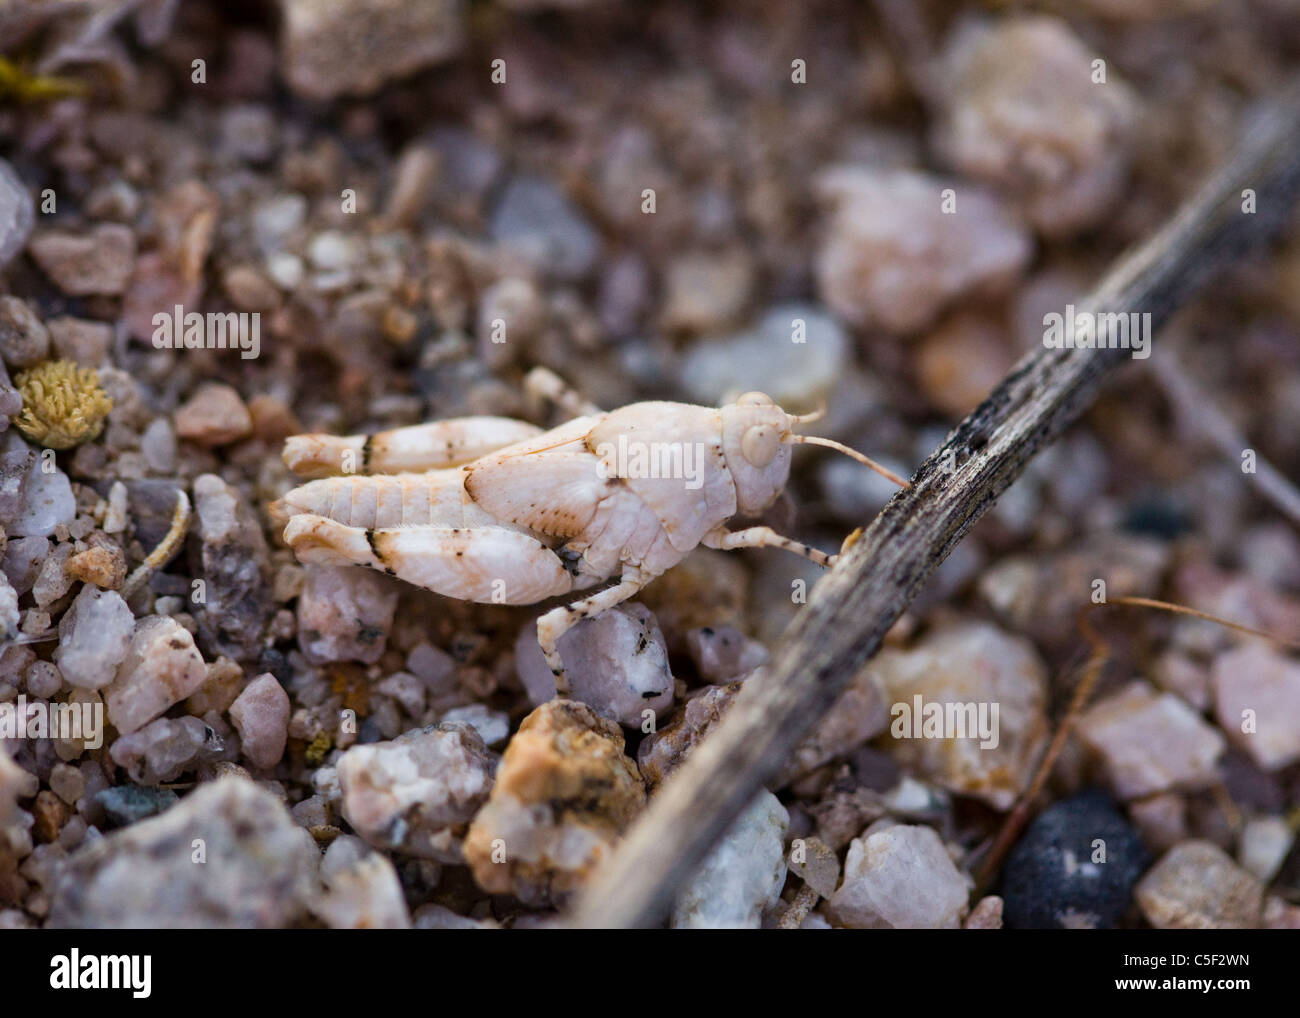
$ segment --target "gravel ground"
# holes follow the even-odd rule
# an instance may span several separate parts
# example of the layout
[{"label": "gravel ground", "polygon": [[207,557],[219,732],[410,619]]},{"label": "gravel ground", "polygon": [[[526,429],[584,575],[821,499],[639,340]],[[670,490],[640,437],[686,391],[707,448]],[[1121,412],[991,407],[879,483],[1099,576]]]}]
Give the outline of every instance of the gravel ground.
[{"label": "gravel ground", "polygon": [[[0,13],[0,927],[247,926],[526,928],[552,925],[628,826],[757,672],[822,570],[783,550],[696,551],[629,603],[579,624],[561,642],[572,693],[557,700],[529,607],[459,602],[358,567],[300,563],[268,508],[297,483],[280,454],[289,435],[368,433],[455,416],[491,413],[551,428],[570,416],[524,383],[542,365],[604,409],[653,398],[717,405],[758,389],[795,414],[828,407],[816,429],[908,474],[1128,243],[1147,236],[1229,151],[1255,100],[1284,83],[1300,56],[1296,0],[875,4],[545,0],[281,0],[277,3],[12,1]],[[1235,267],[1146,346],[1063,443],[1046,451],[950,558],[868,667],[677,898],[673,927],[1300,927],[1300,664],[1279,645],[1197,619],[1113,606],[1091,616],[1112,658],[1048,782],[1046,801],[989,889],[972,878],[1058,723],[1088,652],[1077,614],[1101,594],[1165,598],[1291,639],[1300,633],[1300,544],[1295,527],[1249,483],[1257,460],[1300,472],[1300,217],[1276,247]],[[804,447],[764,524],[831,554],[890,497],[890,483],[844,456]],[[1176,362],[1242,434],[1240,458],[1210,443],[1155,378],[1148,357]]]}]

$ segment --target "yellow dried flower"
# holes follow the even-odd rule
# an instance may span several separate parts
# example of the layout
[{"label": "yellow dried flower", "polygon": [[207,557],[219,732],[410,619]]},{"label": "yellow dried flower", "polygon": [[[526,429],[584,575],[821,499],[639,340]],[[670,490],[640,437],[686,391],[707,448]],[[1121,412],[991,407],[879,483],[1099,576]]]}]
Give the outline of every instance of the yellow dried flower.
[{"label": "yellow dried flower", "polygon": [[313,766],[319,766],[332,747],[333,741],[329,731],[320,731],[305,750],[305,758],[307,763]]},{"label": "yellow dried flower", "polygon": [[72,360],[47,360],[18,374],[14,380],[22,396],[23,409],[14,422],[24,436],[48,448],[65,450],[96,438],[102,431],[104,419],[113,406],[112,400],[100,386],[98,373],[94,369],[80,367]]}]

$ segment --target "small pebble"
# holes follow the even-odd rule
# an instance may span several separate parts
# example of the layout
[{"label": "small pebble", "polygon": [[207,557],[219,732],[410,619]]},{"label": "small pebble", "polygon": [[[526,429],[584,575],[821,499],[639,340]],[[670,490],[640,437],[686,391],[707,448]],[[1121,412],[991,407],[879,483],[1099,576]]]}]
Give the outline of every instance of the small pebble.
[{"label": "small pebble", "polygon": [[221,150],[234,158],[254,163],[266,162],[275,152],[278,122],[269,108],[257,104],[236,104],[221,110],[219,129]]},{"label": "small pebble", "polygon": [[1003,899],[995,895],[990,895],[981,899],[975,906],[963,924],[963,929],[972,930],[1002,929],[1003,925],[1003,916],[1004,904]]},{"label": "small pebble", "polygon": [[774,794],[764,789],[715,845],[699,868],[678,894],[671,916],[671,926],[675,929],[759,929],[762,912],[776,904],[785,881],[787,867],[783,852],[783,840],[789,821],[789,815]]},{"label": "small pebble", "polygon": [[859,669],[848,688],[817,724],[810,735],[797,747],[780,780],[787,782],[836,758],[849,754],[886,729],[889,722],[889,698],[877,672],[871,669]]},{"label": "small pebble", "polygon": [[83,587],[59,622],[59,643],[52,657],[68,684],[87,689],[99,689],[110,683],[120,662],[125,658],[135,627],[135,620],[129,607],[119,594],[89,585]]},{"label": "small pebble", "polygon": [[41,536],[31,538],[14,538],[6,542],[3,562],[5,575],[15,591],[20,595],[30,591],[43,563],[49,554],[50,542]]},{"label": "small pebble", "polygon": [[70,556],[66,564],[67,573],[72,579],[102,588],[115,590],[121,587],[126,577],[126,560],[121,548],[115,545],[108,546],[97,545]]},{"label": "small pebble", "polygon": [[[1172,556],[1168,542],[1105,530],[1067,545],[1059,552],[1008,555],[990,564],[977,579],[977,590],[1009,628],[1023,633],[1047,648],[1078,645],[1077,618],[1081,602],[1091,594],[1094,579],[1104,579],[1107,596],[1158,596],[1162,575]],[[1182,603],[1201,605],[1194,599],[1185,599]]]},{"label": "small pebble", "polygon": [[769,654],[766,647],[731,626],[696,628],[687,632],[686,639],[689,650],[701,678],[710,683],[723,683],[743,678],[767,661]]},{"label": "small pebble", "polygon": [[[147,467],[151,472],[164,475],[173,473],[176,467],[177,451],[176,437],[170,422],[166,417],[157,417],[149,424],[141,435],[140,450]],[[105,525],[106,532],[113,532],[107,530],[107,519]]]},{"label": "small pebble", "polygon": [[1138,680],[1093,705],[1077,722],[1077,732],[1085,744],[1103,760],[1116,795],[1125,800],[1172,790],[1202,787],[1216,780],[1216,763],[1227,744],[1221,735],[1173,693],[1159,693],[1147,684]]},{"label": "small pebble", "polygon": [[1271,896],[1267,899],[1262,915],[1262,921],[1265,928],[1270,929],[1281,929],[1300,930],[1300,906],[1294,905],[1277,896]]},{"label": "small pebble", "polygon": [[132,734],[120,736],[110,747],[110,755],[114,762],[126,770],[132,781],[142,785],[154,785],[175,780],[185,773],[217,759],[223,750],[222,740],[213,729],[199,718],[190,716],[173,719],[159,718]]},{"label": "small pebble", "polygon": [[671,723],[647,736],[640,744],[637,755],[638,766],[650,790],[654,790],[674,770],[682,763],[698,743],[718,722],[734,700],[741,687],[736,684],[709,686],[686,700],[683,710]]},{"label": "small pebble", "polygon": [[70,526],[76,518],[76,503],[68,476],[50,460],[37,456],[30,461],[25,485],[23,506],[7,531],[9,537],[49,537],[60,525]]},{"label": "small pebble", "polygon": [[1263,888],[1257,878],[1241,868],[1218,846],[1204,840],[1190,840],[1175,846],[1141,879],[1134,895],[1147,920],[1157,929],[1232,929],[1253,928],[1259,926],[1263,900]]},{"label": "small pebble", "polygon": [[103,365],[109,356],[113,335],[113,328],[107,324],[66,316],[50,319],[46,324],[56,357],[74,361],[86,367],[97,368]]},{"label": "small pebble", "polygon": [[953,315],[923,337],[916,351],[916,376],[921,391],[934,406],[952,419],[960,419],[976,407],[1006,375],[1014,361],[1013,351],[1005,341],[1004,329],[997,320],[973,313]]},{"label": "small pebble", "polygon": [[[886,648],[867,667],[883,685],[888,715],[888,739],[881,739],[893,759],[955,793],[972,796],[1001,811],[1009,809],[1026,786],[1048,737],[1046,666],[1031,643],[984,621],[963,621],[935,626],[909,650]],[[924,726],[932,705],[942,705],[944,723],[931,731]],[[955,726],[960,720],[966,729],[964,733]],[[952,724],[947,723],[951,704]]]},{"label": "small pebble", "polygon": [[325,885],[325,893],[310,905],[311,910],[332,929],[410,929],[411,921],[399,876],[392,863],[380,853],[368,850],[360,859],[350,860],[352,842],[365,846],[361,839],[343,837],[335,839],[322,860],[321,872]]},{"label": "small pebble", "polygon": [[433,726],[408,732],[391,741],[352,746],[337,764],[343,815],[359,835],[376,847],[448,862],[460,862],[459,839],[491,790],[497,758],[486,749],[480,736],[470,725]]},{"label": "small pebble", "polygon": [[19,369],[33,366],[48,356],[50,338],[47,329],[28,304],[15,297],[6,295],[0,297],[0,355],[10,368]]},{"label": "small pebble", "polygon": [[9,263],[25,246],[35,220],[35,204],[29,190],[8,161],[0,159],[0,268]]},{"label": "small pebble", "polygon": [[7,430],[12,419],[22,411],[23,403],[21,394],[12,381],[2,359],[0,359],[0,432]]},{"label": "small pebble", "polygon": [[[672,707],[674,687],[666,644],[653,613],[639,603],[629,603],[579,622],[560,638],[558,646],[568,674],[572,698],[590,705],[596,712],[629,727],[641,727],[647,710],[656,717],[665,715]],[[514,648],[520,677],[534,706],[555,698],[555,678],[549,671],[537,640],[535,622],[524,626]]]},{"label": "small pebble", "polygon": [[840,863],[836,852],[828,845],[815,836],[799,839],[791,847],[789,859],[789,869],[824,899],[831,897],[839,885],[841,874]]},{"label": "small pebble", "polygon": [[1295,832],[1284,818],[1277,816],[1256,817],[1246,823],[1240,835],[1239,856],[1240,864],[1264,884],[1268,884],[1277,874],[1295,842]]},{"label": "small pebble", "polygon": [[[978,187],[910,171],[839,167],[823,173],[817,188],[832,209],[828,232],[814,263],[819,295],[846,323],[859,328],[880,327],[895,333],[913,333],[932,323],[941,311],[959,298],[1004,292],[1017,280],[1032,253],[1032,240],[993,196]],[[954,191],[957,213],[944,214],[943,203],[945,189]]]},{"label": "small pebble", "polygon": [[1137,106],[1135,94],[1109,65],[1104,83],[1094,79],[1095,49],[1075,36],[1065,20],[1043,15],[1011,16],[987,24],[967,23],[954,34],[939,62],[945,100],[934,130],[935,147],[959,173],[995,184],[1022,203],[1035,227],[1046,236],[1061,238],[1095,225],[1122,195],[1136,138]]},{"label": "small pebble", "polygon": [[623,735],[617,724],[596,714],[588,705],[566,700],[551,700],[526,717],[506,749],[489,800],[474,819],[464,843],[465,858],[479,887],[493,894],[511,894],[534,908],[564,904],[609,854],[615,842],[642,807],[645,797],[644,786],[633,762],[625,756]]},{"label": "small pebble", "polygon": [[270,595],[271,569],[269,551],[260,520],[242,493],[214,474],[202,474],[194,481],[194,526],[199,538],[205,598],[197,618],[206,648],[238,660],[254,659],[263,648],[261,633],[274,608]]},{"label": "small pebble", "polygon": [[897,824],[853,840],[847,853],[842,884],[828,903],[833,917],[843,926],[862,929],[957,929],[968,907],[969,881],[955,866],[937,833],[928,827]]},{"label": "small pebble", "polygon": [[733,250],[725,252],[688,252],[678,256],[668,265],[664,283],[665,290],[661,326],[668,331],[697,333],[726,328],[736,323],[748,303],[754,283],[752,258],[743,251]]},{"label": "small pebble", "polygon": [[850,351],[848,338],[840,324],[815,305],[792,303],[773,306],[751,328],[726,336],[704,336],[690,346],[678,363],[678,382],[693,400],[711,405],[749,391],[761,391],[791,412],[810,411],[829,397],[842,376]]},{"label": "small pebble", "polygon": [[0,454],[0,526],[10,533],[24,506],[27,480],[36,453],[12,432],[6,439],[6,443]]},{"label": "small pebble", "polygon": [[[547,308],[545,299],[532,281],[517,277],[508,277],[497,281],[486,288],[480,298],[477,327],[481,350],[490,355],[495,347],[519,344],[524,348],[538,336],[546,324]],[[500,342],[495,342],[499,334]]]},{"label": "small pebble", "polygon": [[51,627],[52,619],[50,612],[34,608],[22,613],[22,620],[20,624],[20,631],[26,636],[32,637],[44,635]]},{"label": "small pebble", "polygon": [[203,684],[206,674],[204,663],[191,634],[173,618],[150,616],[140,621],[131,639],[127,652],[112,681],[105,689],[103,696],[110,722],[123,734],[134,732],[195,691]]},{"label": "small pebble", "polygon": [[1188,837],[1188,825],[1186,803],[1183,795],[1168,792],[1133,801],[1128,804],[1129,817],[1139,832],[1145,845],[1155,854],[1162,853]]},{"label": "small pebble", "polygon": [[42,564],[32,586],[32,595],[38,609],[45,609],[60,599],[70,590],[74,580],[68,571],[67,566],[73,552],[73,546],[69,543],[55,544],[49,556]]},{"label": "small pebble", "polygon": [[439,719],[441,724],[459,723],[468,724],[476,730],[487,746],[496,746],[505,743],[510,733],[509,716],[501,711],[494,711],[482,704],[472,704],[446,711]]},{"label": "small pebble", "polygon": [[338,230],[330,230],[318,233],[311,238],[307,246],[307,255],[314,268],[326,271],[339,271],[351,269],[360,258],[361,248],[357,238]]},{"label": "small pebble", "polygon": [[[38,660],[32,663],[28,668],[25,675],[26,683],[26,690],[29,695],[39,697],[47,700],[53,698],[63,686],[63,677],[58,668],[51,662]],[[0,597],[3,593],[3,587],[0,585]]]},{"label": "small pebble", "polygon": [[[427,689],[420,678],[408,672],[396,672],[373,686],[374,691],[399,703],[406,714],[413,718],[420,718],[424,716]],[[471,705],[483,711],[488,709],[480,704]],[[452,719],[463,720],[470,724],[468,717]]]},{"label": "small pebble", "polygon": [[496,243],[525,258],[540,271],[563,281],[575,281],[586,276],[594,266],[599,252],[600,242],[597,234],[563,191],[544,177],[516,174],[505,187],[490,218],[490,234]]},{"label": "small pebble", "polygon": [[255,768],[268,769],[278,763],[284,752],[291,706],[288,695],[273,675],[263,674],[253,679],[229,707],[230,720],[240,735],[244,756]]},{"label": "small pebble", "polygon": [[413,914],[413,929],[496,929],[499,925],[491,918],[475,919],[463,916],[443,906],[435,904],[426,904],[417,908]]},{"label": "small pebble", "polygon": [[7,576],[0,576],[0,644],[18,637],[20,622],[19,595],[11,585]]},{"label": "small pebble", "polygon": [[398,590],[388,578],[357,567],[318,567],[308,567],[297,607],[299,645],[310,662],[358,661],[372,664],[383,654],[398,598]]},{"label": "small pebble", "polygon": [[62,827],[71,815],[69,807],[50,790],[42,790],[37,795],[31,809],[34,821],[32,833],[35,841],[39,844],[47,845],[57,840]]},{"label": "small pebble", "polygon": [[1300,662],[1257,640],[1219,654],[1214,660],[1210,677],[1216,717],[1222,730],[1233,744],[1244,751],[1264,770],[1276,771],[1300,759]]},{"label": "small pebble", "polygon": [[160,815],[142,820],[87,844],[70,857],[51,894],[50,926],[71,929],[98,928],[280,928],[292,926],[302,917],[314,889],[319,855],[309,835],[295,824],[278,797],[246,779],[232,776],[202,785]]},{"label": "small pebble", "polygon": [[130,228],[117,224],[101,224],[85,232],[47,230],[37,233],[27,248],[38,265],[63,292],[71,296],[116,296],[122,294],[131,278],[135,260],[136,248],[135,235]]},{"label": "small pebble", "polygon": [[207,383],[191,399],[176,411],[175,420],[176,435],[208,447],[216,447],[232,443],[248,436],[252,430],[252,420],[248,410],[238,392],[228,385]]},{"label": "small pebble", "polygon": [[342,94],[369,95],[390,79],[401,77],[450,57],[463,42],[462,5],[456,0],[432,0],[412,5],[399,0],[281,0],[280,60],[287,83],[295,93],[313,99],[331,99]]}]

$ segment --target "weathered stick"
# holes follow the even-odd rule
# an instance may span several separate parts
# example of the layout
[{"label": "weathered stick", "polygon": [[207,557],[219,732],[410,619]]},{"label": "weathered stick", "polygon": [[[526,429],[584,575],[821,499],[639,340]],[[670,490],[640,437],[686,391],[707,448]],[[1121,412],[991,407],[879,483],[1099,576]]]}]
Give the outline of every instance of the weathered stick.
[{"label": "weathered stick", "polygon": [[[1151,365],[1156,377],[1173,403],[1177,412],[1188,427],[1197,430],[1214,444],[1225,457],[1235,463],[1250,444],[1213,400],[1187,374],[1174,358],[1162,358]],[[1295,525],[1300,527],[1300,491],[1268,461],[1261,456],[1257,460],[1255,471],[1243,475],[1267,499]]]},{"label": "weathered stick", "polygon": [[[747,682],[726,717],[666,784],[580,899],[571,921],[576,926],[602,928],[654,925],[662,920],[682,883],[841,694],[936,567],[1045,444],[1059,436],[1091,402],[1106,376],[1129,354],[1123,349],[1043,349],[1028,354],[920,467],[910,489],[898,493],[814,590],[808,603],[786,633],[765,674]],[[1281,226],[1300,188],[1300,85],[1298,81],[1256,118],[1231,159],[1152,238],[1125,255],[1079,305],[1080,310],[1150,313],[1155,329],[1188,297],[1210,272]],[[1242,190],[1256,191],[1258,213],[1243,213]]]}]

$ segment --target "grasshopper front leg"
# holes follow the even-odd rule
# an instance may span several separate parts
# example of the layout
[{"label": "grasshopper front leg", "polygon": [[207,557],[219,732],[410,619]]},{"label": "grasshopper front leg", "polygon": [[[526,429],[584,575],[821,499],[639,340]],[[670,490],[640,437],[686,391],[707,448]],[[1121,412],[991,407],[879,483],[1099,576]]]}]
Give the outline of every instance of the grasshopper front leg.
[{"label": "grasshopper front leg", "polygon": [[613,607],[634,596],[650,581],[639,576],[625,574],[620,582],[574,603],[555,608],[542,615],[537,622],[538,640],[547,663],[555,678],[558,696],[569,696],[570,688],[558,648],[558,640],[578,622]]},{"label": "grasshopper front leg", "polygon": [[827,567],[833,566],[839,556],[830,556],[807,545],[782,536],[766,526],[756,526],[733,532],[721,527],[706,534],[701,543],[708,547],[720,550],[732,550],[742,548],[774,547],[789,551],[806,558],[820,566]]}]

